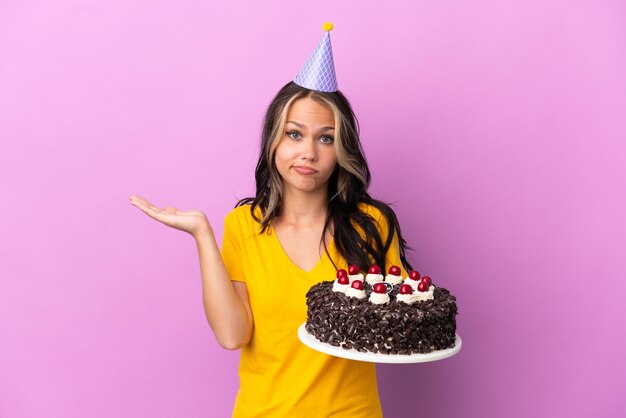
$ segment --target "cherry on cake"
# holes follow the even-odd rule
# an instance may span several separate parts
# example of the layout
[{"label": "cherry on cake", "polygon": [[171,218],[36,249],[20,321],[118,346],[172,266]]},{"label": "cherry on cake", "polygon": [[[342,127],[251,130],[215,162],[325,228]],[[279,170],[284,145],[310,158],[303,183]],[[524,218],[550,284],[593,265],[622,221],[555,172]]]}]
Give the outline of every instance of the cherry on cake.
[{"label": "cherry on cake", "polygon": [[393,285],[395,285],[399,284],[403,282],[403,280],[400,267],[394,265],[389,268],[389,270],[387,275],[385,278],[385,282],[387,282]]}]

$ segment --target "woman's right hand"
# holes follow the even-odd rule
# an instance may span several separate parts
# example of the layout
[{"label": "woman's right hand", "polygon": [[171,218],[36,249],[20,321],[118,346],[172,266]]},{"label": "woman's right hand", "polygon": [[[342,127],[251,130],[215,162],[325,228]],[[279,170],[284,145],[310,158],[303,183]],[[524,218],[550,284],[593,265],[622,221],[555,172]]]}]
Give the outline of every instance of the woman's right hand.
[{"label": "woman's right hand", "polygon": [[195,237],[197,243],[203,287],[203,303],[207,319],[220,345],[225,348],[232,350],[240,348],[249,343],[254,327],[254,321],[251,309],[246,284],[230,280],[206,215],[202,212],[193,210],[181,211],[169,205],[160,210],[142,197],[133,195],[130,199],[130,203],[154,219],[170,227],[184,231]]},{"label": "woman's right hand", "polygon": [[202,212],[194,210],[182,211],[170,206],[166,206],[161,210],[142,197],[133,195],[129,197],[130,203],[152,218],[168,226],[188,233],[196,238],[201,234],[207,232],[211,232],[211,227],[206,215]]}]

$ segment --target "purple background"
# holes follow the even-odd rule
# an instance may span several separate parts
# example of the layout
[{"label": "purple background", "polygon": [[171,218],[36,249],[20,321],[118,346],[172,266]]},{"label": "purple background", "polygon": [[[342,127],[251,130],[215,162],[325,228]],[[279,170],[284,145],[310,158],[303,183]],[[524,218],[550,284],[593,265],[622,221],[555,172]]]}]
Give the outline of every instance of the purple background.
[{"label": "purple background", "polygon": [[624,410],[626,331],[622,321],[626,249],[626,7],[622,1],[335,1],[299,2],[114,1],[1,1],[0,7],[0,417],[222,417],[230,414],[236,391],[238,353],[220,349],[204,319],[196,248],[191,236],[155,223],[129,204],[128,195],[141,194],[156,204],[205,211],[221,238],[222,219],[238,198],[251,194],[262,116],[273,94],[296,74],[322,35],[321,24],[328,20],[336,24],[332,35],[339,86],[352,102],[362,126],[362,140],[374,177],[372,194],[394,203],[417,268],[457,294],[463,351],[448,360],[428,364],[379,366],[379,386],[386,417],[614,417]]}]

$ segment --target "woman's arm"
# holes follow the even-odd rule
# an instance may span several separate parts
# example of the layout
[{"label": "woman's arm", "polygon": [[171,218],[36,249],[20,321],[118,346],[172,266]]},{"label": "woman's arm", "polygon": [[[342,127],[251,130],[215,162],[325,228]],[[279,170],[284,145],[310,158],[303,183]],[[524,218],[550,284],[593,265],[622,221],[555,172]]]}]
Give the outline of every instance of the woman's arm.
[{"label": "woman's arm", "polygon": [[211,227],[206,215],[202,212],[193,210],[182,211],[170,206],[159,209],[141,196],[130,196],[130,203],[152,218],[168,226],[188,233],[193,236],[197,244],[201,270],[204,307],[207,319],[220,345],[225,348],[232,350],[240,348],[249,342],[253,327],[253,319],[245,283],[231,281],[226,270]]},{"label": "woman's arm", "polygon": [[239,349],[249,342],[253,328],[253,317],[249,302],[246,284],[242,282],[231,281],[225,267],[212,230],[209,226],[195,235],[198,251],[202,279],[203,301],[206,317],[220,345],[224,348],[231,350]]}]

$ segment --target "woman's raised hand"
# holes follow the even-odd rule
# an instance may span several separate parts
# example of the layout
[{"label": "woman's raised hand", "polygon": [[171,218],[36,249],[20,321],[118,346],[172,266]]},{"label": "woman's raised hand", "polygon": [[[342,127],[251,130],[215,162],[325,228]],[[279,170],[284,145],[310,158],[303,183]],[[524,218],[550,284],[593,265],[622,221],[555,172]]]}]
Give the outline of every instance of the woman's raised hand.
[{"label": "woman's raised hand", "polygon": [[142,197],[133,195],[129,197],[130,203],[152,218],[168,226],[188,233],[197,238],[201,233],[211,231],[211,227],[206,215],[202,212],[194,210],[182,211],[170,206],[166,206],[161,210]]}]

